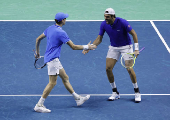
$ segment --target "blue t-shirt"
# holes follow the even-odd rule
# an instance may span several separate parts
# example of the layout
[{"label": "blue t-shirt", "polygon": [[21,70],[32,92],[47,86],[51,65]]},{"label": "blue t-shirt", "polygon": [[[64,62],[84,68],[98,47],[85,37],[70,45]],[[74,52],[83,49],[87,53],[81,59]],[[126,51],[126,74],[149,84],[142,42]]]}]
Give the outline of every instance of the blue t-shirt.
[{"label": "blue t-shirt", "polygon": [[65,31],[64,30],[63,31],[61,27],[56,25],[51,25],[53,26],[49,26],[44,32],[44,36],[45,35],[47,39],[47,43],[46,50],[44,57],[44,63],[50,62],[51,61],[56,58],[59,58],[60,56],[61,47],[64,42],[64,44],[66,43],[70,40],[69,37]]},{"label": "blue t-shirt", "polygon": [[110,39],[111,46],[117,47],[122,46],[128,45],[132,44],[131,41],[128,31],[129,33],[132,29],[132,28],[126,20],[118,17],[117,16],[113,24],[114,25],[107,24],[106,21],[104,21],[101,23],[99,35],[102,36],[103,36],[105,32],[105,30],[108,35],[109,35]]}]

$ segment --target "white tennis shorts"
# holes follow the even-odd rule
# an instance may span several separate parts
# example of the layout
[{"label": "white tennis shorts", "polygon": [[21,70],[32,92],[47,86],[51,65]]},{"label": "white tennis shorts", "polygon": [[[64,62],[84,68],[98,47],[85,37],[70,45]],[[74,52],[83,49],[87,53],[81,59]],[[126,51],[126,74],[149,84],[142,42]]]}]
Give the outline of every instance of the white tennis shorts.
[{"label": "white tennis shorts", "polygon": [[55,58],[55,59],[47,63],[48,73],[48,75],[55,75],[59,74],[59,70],[63,68],[63,67],[58,58]]},{"label": "white tennis shorts", "polygon": [[133,45],[127,45],[125,46],[117,47],[109,46],[109,51],[108,49],[107,57],[105,58],[110,58],[118,60],[121,54],[122,55],[126,53],[133,53]]}]

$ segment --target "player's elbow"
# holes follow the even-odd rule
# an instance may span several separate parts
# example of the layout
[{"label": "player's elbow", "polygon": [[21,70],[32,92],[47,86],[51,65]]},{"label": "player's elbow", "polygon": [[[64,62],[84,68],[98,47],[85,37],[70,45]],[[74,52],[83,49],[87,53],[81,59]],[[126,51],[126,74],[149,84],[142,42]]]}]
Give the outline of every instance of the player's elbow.
[{"label": "player's elbow", "polygon": [[76,50],[76,45],[69,46],[72,48],[72,50]]},{"label": "player's elbow", "polygon": [[40,39],[36,38],[36,42]]},{"label": "player's elbow", "polygon": [[40,42],[39,41],[38,37],[37,39],[36,37],[36,43]]},{"label": "player's elbow", "polygon": [[76,50],[76,48],[72,48],[72,50]]},{"label": "player's elbow", "polygon": [[36,42],[38,43],[41,39],[39,36],[37,39],[36,37]]}]

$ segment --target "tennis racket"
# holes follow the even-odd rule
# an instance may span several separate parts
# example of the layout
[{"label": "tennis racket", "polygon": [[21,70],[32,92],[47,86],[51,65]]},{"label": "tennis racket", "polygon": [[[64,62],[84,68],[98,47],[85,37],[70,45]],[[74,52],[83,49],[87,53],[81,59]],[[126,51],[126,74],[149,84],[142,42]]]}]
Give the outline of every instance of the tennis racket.
[{"label": "tennis racket", "polygon": [[[36,69],[41,69],[47,65],[45,64],[44,63],[44,56],[39,56],[41,57],[35,58],[35,60],[34,65]],[[33,50],[35,57],[37,55],[35,51],[36,50]]]},{"label": "tennis racket", "polygon": [[[132,68],[135,64],[136,56],[134,56],[134,53],[126,53],[122,55],[121,60],[121,65],[126,68],[129,69],[127,68]],[[139,53],[145,49],[145,47],[143,47],[139,52]]]}]

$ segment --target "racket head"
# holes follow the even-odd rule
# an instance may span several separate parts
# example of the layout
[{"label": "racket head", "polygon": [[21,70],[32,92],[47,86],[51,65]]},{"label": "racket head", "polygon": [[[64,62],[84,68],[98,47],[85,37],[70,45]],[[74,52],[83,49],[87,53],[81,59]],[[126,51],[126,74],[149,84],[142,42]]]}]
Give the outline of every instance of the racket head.
[{"label": "racket head", "polygon": [[124,53],[121,57],[121,64],[124,68],[128,69],[133,68],[133,67],[135,64],[135,60],[136,58],[133,53]]},{"label": "racket head", "polygon": [[47,65],[45,64],[44,63],[44,57],[42,56],[38,57],[40,58],[35,59],[34,65],[36,69],[41,69]]}]

